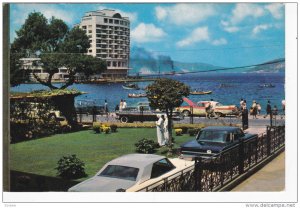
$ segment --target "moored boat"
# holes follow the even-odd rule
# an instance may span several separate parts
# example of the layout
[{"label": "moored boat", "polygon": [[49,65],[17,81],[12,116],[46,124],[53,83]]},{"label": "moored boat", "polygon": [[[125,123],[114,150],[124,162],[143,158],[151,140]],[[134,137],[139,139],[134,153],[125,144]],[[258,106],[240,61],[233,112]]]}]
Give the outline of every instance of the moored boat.
[{"label": "moored boat", "polygon": [[213,92],[211,91],[193,91],[189,93],[192,95],[199,95],[210,94]]},{"label": "moored boat", "polygon": [[138,98],[145,97],[148,96],[144,93],[141,93],[137,94],[133,93],[132,94],[128,94],[128,98]]},{"label": "moored boat", "polygon": [[122,85],[123,89],[128,89],[139,90],[140,89],[138,85],[136,84],[130,83],[132,84],[128,84]]}]

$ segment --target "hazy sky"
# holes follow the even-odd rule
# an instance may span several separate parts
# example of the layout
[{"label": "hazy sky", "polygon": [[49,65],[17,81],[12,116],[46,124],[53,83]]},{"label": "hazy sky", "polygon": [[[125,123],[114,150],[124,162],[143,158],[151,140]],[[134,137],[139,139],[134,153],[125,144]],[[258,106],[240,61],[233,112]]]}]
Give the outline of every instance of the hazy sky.
[{"label": "hazy sky", "polygon": [[105,8],[117,10],[123,16],[129,17],[131,22],[131,47],[135,46],[142,47],[158,55],[169,55],[173,60],[185,62],[199,62],[228,67],[255,64],[261,63],[270,60],[284,57],[285,40],[285,20],[284,5],[279,3],[270,4],[256,3],[240,3],[236,4],[228,3],[168,4],[164,3],[156,4],[151,3],[147,4],[142,3],[138,4],[131,3],[117,4],[51,4],[17,4],[11,4],[10,11],[10,37],[12,42],[15,37],[15,30],[18,30],[25,20],[30,12],[34,11],[38,11],[42,13],[48,18],[54,16],[63,20],[71,27],[75,24],[80,22],[81,17],[88,11],[104,9]]}]

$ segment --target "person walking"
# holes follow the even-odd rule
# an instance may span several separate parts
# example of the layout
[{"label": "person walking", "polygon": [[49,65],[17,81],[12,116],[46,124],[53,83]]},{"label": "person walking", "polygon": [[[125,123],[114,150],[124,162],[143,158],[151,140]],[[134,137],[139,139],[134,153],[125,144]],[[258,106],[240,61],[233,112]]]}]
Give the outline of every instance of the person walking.
[{"label": "person walking", "polygon": [[206,118],[210,118],[209,119],[211,118],[211,114],[212,106],[210,102],[208,102],[205,104]]},{"label": "person walking", "polygon": [[263,117],[266,118],[269,114],[271,118],[272,110],[271,104],[270,100],[268,100],[266,110],[266,115]]},{"label": "person walking", "polygon": [[253,120],[254,118],[257,119],[256,115],[257,117],[257,104],[255,100],[253,100],[252,109],[252,110]]},{"label": "person walking", "polygon": [[156,122],[157,132],[157,139],[159,146],[162,146],[163,144],[164,136],[163,132],[164,134],[164,117],[163,115],[159,116],[161,115],[157,115],[158,119]]}]

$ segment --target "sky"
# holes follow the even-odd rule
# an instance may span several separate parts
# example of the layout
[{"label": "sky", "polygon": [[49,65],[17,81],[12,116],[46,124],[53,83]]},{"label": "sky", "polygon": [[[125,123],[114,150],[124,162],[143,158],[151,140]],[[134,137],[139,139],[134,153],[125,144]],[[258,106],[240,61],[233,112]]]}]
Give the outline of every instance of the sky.
[{"label": "sky", "polygon": [[39,3],[27,4],[13,3],[10,7],[10,42],[12,42],[16,36],[15,31],[19,30],[30,12],[36,11],[41,13],[49,19],[53,16],[63,20],[72,28],[75,24],[79,23],[85,12],[104,9],[114,9],[120,13],[123,17],[129,17],[131,24],[131,47],[142,47],[156,55],[167,55],[176,61],[192,63],[205,63],[217,66],[228,67],[241,66],[261,63],[275,59],[285,57],[285,20],[284,5],[280,3],[180,3],[173,4],[167,3],[146,3],[92,4],[77,4],[73,3],[63,4],[37,4]]}]

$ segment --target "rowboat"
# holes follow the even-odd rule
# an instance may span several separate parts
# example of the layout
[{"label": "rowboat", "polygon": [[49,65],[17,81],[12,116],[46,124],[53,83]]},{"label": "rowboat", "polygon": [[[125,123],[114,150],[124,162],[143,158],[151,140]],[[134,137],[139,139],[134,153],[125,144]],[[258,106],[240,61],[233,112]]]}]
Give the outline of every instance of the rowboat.
[{"label": "rowboat", "polygon": [[189,93],[192,95],[199,95],[210,94],[213,92],[211,91],[193,91]]}]

